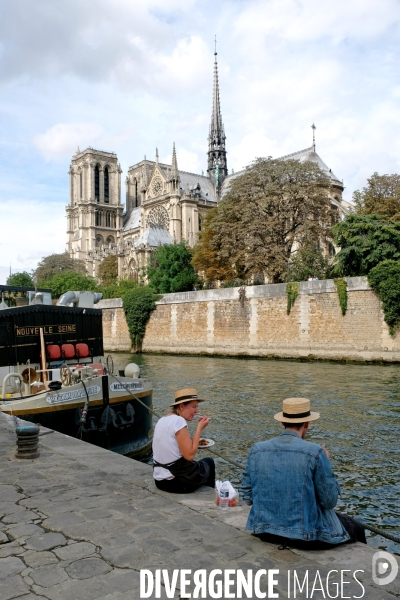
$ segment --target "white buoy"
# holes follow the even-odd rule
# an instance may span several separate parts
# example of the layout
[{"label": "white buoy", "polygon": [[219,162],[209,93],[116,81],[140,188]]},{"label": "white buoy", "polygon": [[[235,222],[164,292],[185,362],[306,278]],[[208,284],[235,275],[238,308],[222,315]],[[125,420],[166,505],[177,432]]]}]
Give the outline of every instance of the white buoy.
[{"label": "white buoy", "polygon": [[138,365],[134,363],[129,363],[125,368],[125,377],[129,377],[133,379],[138,379],[140,376],[140,369]]}]

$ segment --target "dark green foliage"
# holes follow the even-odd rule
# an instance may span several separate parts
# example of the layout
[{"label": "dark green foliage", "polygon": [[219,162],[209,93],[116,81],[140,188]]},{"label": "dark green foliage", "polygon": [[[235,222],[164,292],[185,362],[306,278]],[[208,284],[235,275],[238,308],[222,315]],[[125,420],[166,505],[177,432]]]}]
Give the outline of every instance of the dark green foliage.
[{"label": "dark green foliage", "polygon": [[245,286],[246,284],[247,283],[243,280],[239,278],[234,278],[224,282],[221,286],[221,288],[228,288]]},{"label": "dark green foliage", "polygon": [[290,282],[286,284],[287,302],[287,314],[289,315],[299,292],[299,284],[295,282]]},{"label": "dark green foliage", "polygon": [[400,260],[400,222],[385,221],[379,215],[362,215],[350,214],[343,221],[332,228],[335,244],[341,247],[341,251],[337,254],[334,274],[338,276],[358,276],[367,275],[376,265],[385,260]]},{"label": "dark green foliage", "polygon": [[54,298],[58,298],[64,293],[68,291],[97,291],[97,284],[94,278],[83,274],[71,271],[64,271],[54,275],[42,283],[42,287],[51,289],[52,295]]},{"label": "dark green foliage", "polygon": [[385,260],[372,269],[368,275],[368,281],[370,286],[378,295],[382,303],[385,317],[385,321],[389,327],[389,333],[393,336],[400,324],[400,261],[392,260]]},{"label": "dark green foliage", "polygon": [[306,243],[297,251],[288,270],[288,281],[305,281],[309,279],[309,277],[316,277],[319,279],[325,279],[329,266],[329,261],[323,256],[322,252],[316,244]]},{"label": "dark green foliage", "polygon": [[148,277],[150,286],[158,293],[169,293],[194,290],[192,289],[198,282],[198,278],[194,269],[191,263],[193,257],[183,241],[182,243],[170,245],[160,245],[152,254],[150,267],[148,269]]},{"label": "dark green foliage", "polygon": [[67,251],[61,254],[53,254],[43,258],[38,264],[36,269],[33,274],[35,280],[39,286],[43,287],[43,282],[51,279],[55,275],[64,271],[76,272],[83,274],[87,274],[85,263],[85,261],[71,258]]},{"label": "dark green foliage", "polygon": [[118,298],[124,298],[125,294],[131,290],[137,288],[138,284],[136,280],[130,279],[122,279],[107,285],[99,287],[99,291],[103,294],[103,299]]},{"label": "dark green foliage", "polygon": [[98,276],[101,284],[106,286],[111,285],[117,281],[118,277],[118,259],[116,255],[111,255],[104,258],[101,262],[99,266]]},{"label": "dark green foliage", "polygon": [[34,283],[31,275],[25,271],[21,272],[15,273],[7,277],[6,284],[21,287],[29,287],[34,288]]},{"label": "dark green foliage", "polygon": [[335,278],[334,281],[337,291],[339,299],[339,303],[341,308],[341,310],[343,317],[346,313],[347,309],[347,283],[345,279],[341,278]]},{"label": "dark green foliage", "polygon": [[149,286],[138,286],[128,291],[123,295],[123,306],[132,343],[135,350],[140,350],[143,339],[145,334],[146,326],[152,312],[156,307],[156,302],[159,297]]}]

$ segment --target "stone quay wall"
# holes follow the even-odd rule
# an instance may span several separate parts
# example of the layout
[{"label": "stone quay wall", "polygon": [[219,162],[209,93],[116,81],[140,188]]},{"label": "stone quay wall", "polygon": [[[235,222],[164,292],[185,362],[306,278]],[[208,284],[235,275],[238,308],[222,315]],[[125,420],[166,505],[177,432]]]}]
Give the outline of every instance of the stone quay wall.
[{"label": "stone quay wall", "polygon": [[[167,294],[158,302],[147,326],[142,352],[201,354],[235,356],[247,356],[393,362],[400,361],[400,335],[390,336],[384,317],[379,298],[369,287],[365,277],[347,278],[348,302],[346,315],[342,316],[336,287],[332,279],[299,283],[299,293],[289,316],[287,310],[286,284],[281,284],[246,287],[246,298],[241,302],[239,298],[239,288],[235,288]],[[109,350],[130,351],[131,345],[122,306],[122,300],[102,301],[105,348]]]}]

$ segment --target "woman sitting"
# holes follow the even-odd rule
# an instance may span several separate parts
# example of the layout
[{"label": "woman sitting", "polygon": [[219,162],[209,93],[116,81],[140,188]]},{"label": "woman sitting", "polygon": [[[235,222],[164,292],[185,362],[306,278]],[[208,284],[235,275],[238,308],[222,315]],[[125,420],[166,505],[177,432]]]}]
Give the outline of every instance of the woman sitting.
[{"label": "woman sitting", "polygon": [[193,388],[181,389],[175,393],[175,402],[170,405],[172,409],[171,413],[159,420],[155,428],[153,441],[154,475],[155,483],[158,489],[173,493],[191,493],[202,485],[215,487],[215,465],[212,458],[204,458],[199,461],[193,461],[198,449],[201,432],[209,424],[209,419],[206,415],[199,417],[197,427],[192,440],[189,433],[186,421],[192,421],[198,411],[198,403],[203,401],[197,397],[197,391]]}]

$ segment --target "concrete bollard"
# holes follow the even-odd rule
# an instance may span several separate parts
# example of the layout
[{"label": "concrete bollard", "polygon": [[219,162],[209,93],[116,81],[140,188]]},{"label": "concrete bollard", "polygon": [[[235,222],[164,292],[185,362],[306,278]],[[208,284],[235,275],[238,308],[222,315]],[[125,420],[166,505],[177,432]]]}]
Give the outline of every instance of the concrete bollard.
[{"label": "concrete bollard", "polygon": [[32,425],[16,426],[17,446],[16,458],[21,459],[33,459],[40,456],[40,452],[38,447],[40,426],[33,424]]}]

